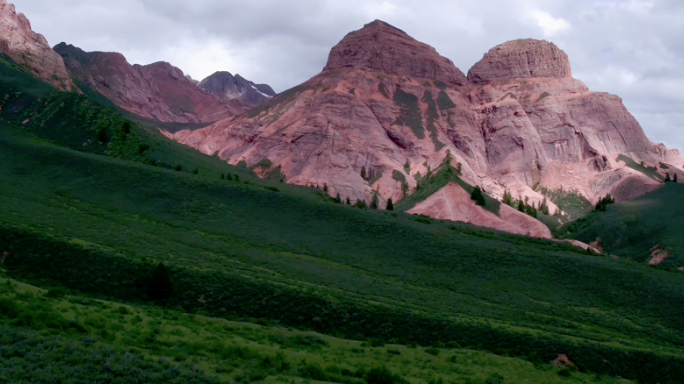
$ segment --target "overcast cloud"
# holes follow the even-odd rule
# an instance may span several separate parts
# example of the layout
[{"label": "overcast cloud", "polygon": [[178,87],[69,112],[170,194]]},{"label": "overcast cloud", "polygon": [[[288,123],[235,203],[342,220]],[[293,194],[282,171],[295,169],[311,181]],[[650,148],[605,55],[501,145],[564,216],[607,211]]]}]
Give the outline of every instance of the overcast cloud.
[{"label": "overcast cloud", "polygon": [[268,83],[277,91],[282,91],[313,77],[324,67],[329,50],[348,33],[375,19],[381,19],[402,29],[415,38],[433,46],[465,72],[491,48],[508,40],[530,37],[553,41],[570,56],[574,77],[585,82],[592,90],[620,95],[629,109],[639,120],[651,140],[684,150],[684,135],[680,134],[684,119],[684,37],[684,0],[407,0],[257,0],[243,1],[221,0],[11,0],[31,20],[34,30],[45,35],[52,46],[64,40],[88,51],[115,51],[123,53],[132,63],[147,64],[157,61],[168,61],[199,80],[218,70],[227,70],[259,83]]}]

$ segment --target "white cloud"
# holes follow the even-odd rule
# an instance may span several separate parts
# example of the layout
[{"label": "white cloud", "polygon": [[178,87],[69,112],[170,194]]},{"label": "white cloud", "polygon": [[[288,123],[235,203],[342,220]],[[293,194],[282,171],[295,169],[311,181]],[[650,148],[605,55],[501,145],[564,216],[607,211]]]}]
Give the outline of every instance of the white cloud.
[{"label": "white cloud", "polygon": [[533,10],[530,15],[531,17],[542,30],[545,37],[552,37],[556,35],[561,32],[565,32],[571,28],[571,26],[569,22],[561,18],[555,18],[547,12],[539,10]]}]

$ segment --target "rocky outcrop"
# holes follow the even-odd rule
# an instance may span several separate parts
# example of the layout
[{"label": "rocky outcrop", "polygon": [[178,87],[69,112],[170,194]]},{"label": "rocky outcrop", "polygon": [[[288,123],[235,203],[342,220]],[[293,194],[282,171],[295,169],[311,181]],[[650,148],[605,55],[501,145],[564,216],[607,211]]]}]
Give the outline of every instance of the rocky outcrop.
[{"label": "rocky outcrop", "polygon": [[572,78],[570,62],[568,56],[553,43],[531,39],[522,39],[505,43],[497,46],[484,55],[483,59],[472,67],[468,73],[468,79],[472,82],[477,84],[500,80],[534,78]]},{"label": "rocky outcrop", "polygon": [[140,116],[162,122],[185,123],[197,123],[212,122],[236,116],[248,110],[252,106],[238,99],[230,100],[222,100],[206,93],[199,88],[194,80],[188,77],[179,69],[166,62],[160,62],[143,66],[129,64],[125,57],[118,53],[94,52],[86,52],[74,46],[61,43],[53,48],[62,57],[68,71],[79,81],[110,100],[123,109]]},{"label": "rocky outcrop", "polygon": [[455,183],[450,183],[424,201],[418,204],[407,212],[411,214],[430,216],[436,219],[465,222],[484,227],[491,228],[510,233],[550,239],[552,237],[549,229],[539,221],[506,205],[501,205],[498,216],[477,205],[471,198],[469,193]]},{"label": "rocky outcrop", "polygon": [[384,73],[389,75],[406,76],[418,79],[428,79],[454,85],[463,85],[467,83],[465,75],[448,59],[439,55],[434,48],[413,39],[401,30],[377,19],[360,30],[349,33],[339,44],[332,49],[324,71],[332,71],[343,68],[352,69],[360,69]]},{"label": "rocky outcrop", "polygon": [[[479,62],[471,73],[478,73],[478,82],[468,82],[457,68],[431,48],[414,40],[400,30],[376,21],[346,36],[332,51],[324,71],[305,83],[282,93],[246,114],[234,119],[221,121],[201,130],[177,132],[168,136],[210,155],[216,155],[233,165],[243,161],[248,165],[271,164],[256,171],[262,175],[276,174],[293,184],[327,186],[330,195],[340,194],[343,199],[371,201],[377,194],[381,208],[390,197],[395,203],[416,190],[427,174],[442,166],[448,157],[453,167],[460,165],[464,182],[481,187],[490,196],[501,199],[505,191],[536,206],[543,201],[542,190],[572,190],[594,202],[611,192],[619,200],[630,199],[662,185],[659,181],[632,168],[620,159],[626,156],[636,164],[651,166],[663,162],[681,170],[684,160],[677,152],[649,142],[639,124],[616,96],[590,92],[583,83],[570,77],[570,69],[564,54],[550,43],[530,40],[502,45],[504,53],[494,57],[508,65],[492,71]],[[418,211],[437,217],[483,223],[476,212],[460,213],[449,208],[449,201],[461,197],[446,189]],[[540,222],[502,206],[497,218],[505,223],[499,229],[545,237],[550,235]],[[548,202],[551,213],[557,212],[556,204]],[[522,50],[514,55],[513,46]]]},{"label": "rocky outcrop", "polygon": [[245,79],[238,74],[234,76],[228,72],[217,72],[201,81],[198,85],[203,91],[220,99],[225,100],[232,100],[237,99],[241,100],[247,104],[253,106],[261,105],[276,95],[272,88],[266,84],[257,84]]},{"label": "rocky outcrop", "polygon": [[59,55],[51,49],[45,37],[32,31],[31,24],[24,14],[16,13],[14,4],[8,4],[6,0],[0,0],[0,55],[5,55],[37,78],[63,91],[73,91],[77,90],[66,69]]}]

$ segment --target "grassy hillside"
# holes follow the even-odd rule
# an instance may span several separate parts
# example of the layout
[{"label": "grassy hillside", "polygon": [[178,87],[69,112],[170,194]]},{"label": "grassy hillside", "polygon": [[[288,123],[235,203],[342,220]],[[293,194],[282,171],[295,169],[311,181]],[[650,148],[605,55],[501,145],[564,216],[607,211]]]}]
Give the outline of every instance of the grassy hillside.
[{"label": "grassy hillside", "polygon": [[606,212],[595,212],[564,228],[562,233],[567,237],[576,239],[586,242],[591,242],[601,238],[601,247],[608,253],[632,259],[640,263],[645,263],[649,261],[653,250],[658,249],[666,250],[671,254],[660,266],[674,268],[684,267],[684,238],[681,233],[681,228],[684,228],[684,207],[681,203],[684,196],[684,185],[671,183],[667,183],[664,187],[635,200],[618,204],[609,205]]},{"label": "grassy hillside", "polygon": [[[40,287],[68,289],[73,295],[164,308],[234,321],[257,319],[262,323],[309,330],[360,342],[374,339],[405,346],[458,345],[468,349],[524,359],[544,367],[561,353],[568,354],[581,370],[650,382],[679,382],[684,375],[684,288],[680,271],[656,270],[629,260],[591,256],[565,244],[498,233],[466,225],[423,220],[400,213],[363,210],[337,204],[319,191],[260,180],[246,172],[178,145],[140,124],[131,124],[127,134],[123,117],[83,95],[33,95],[23,110],[17,106],[0,121],[0,254],[6,275]],[[13,339],[67,347],[71,341],[25,332],[11,319]],[[117,338],[96,347],[113,349],[113,360],[131,357],[118,351],[138,338]],[[82,144],[99,133],[95,126],[111,129],[111,141]],[[406,364],[413,382],[429,381],[410,360]],[[182,164],[184,170],[198,168],[198,173],[172,170],[162,164]],[[463,374],[478,382],[487,381],[489,370],[483,374]],[[167,279],[154,274],[160,262],[169,270]],[[57,329],[67,335],[73,330],[57,320]],[[340,376],[309,377],[347,383]],[[241,175],[239,181],[220,179],[221,174]],[[351,368],[361,362],[339,359]],[[160,357],[155,346],[144,353]],[[23,125],[22,117],[32,113],[31,122]],[[185,376],[190,366],[177,368]],[[150,146],[140,154],[140,143]],[[159,338],[169,337],[160,327]],[[269,378],[280,374],[269,370]],[[12,302],[24,300],[12,295]]]},{"label": "grassy hillside", "polygon": [[377,373],[384,369],[412,383],[510,383],[519,382],[552,383],[630,383],[626,380],[613,380],[579,372],[476,351],[445,346],[425,348],[415,346],[385,344],[378,340],[366,342],[342,339],[315,333],[273,326],[264,321],[246,323],[190,314],[162,307],[130,305],[66,294],[58,290],[46,290],[0,277],[0,357],[0,380],[4,382],[48,383],[62,380],[74,383],[107,382],[127,382],[202,383],[247,383],[252,382],[281,383],[325,381],[353,384],[380,384]]}]

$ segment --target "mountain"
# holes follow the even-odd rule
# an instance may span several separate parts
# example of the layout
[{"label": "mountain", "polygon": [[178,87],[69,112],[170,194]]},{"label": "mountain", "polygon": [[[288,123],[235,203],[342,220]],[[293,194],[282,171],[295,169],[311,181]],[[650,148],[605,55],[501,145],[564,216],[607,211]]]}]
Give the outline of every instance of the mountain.
[{"label": "mountain", "polygon": [[[479,185],[489,195],[501,200],[506,192],[537,207],[544,199],[544,191],[569,190],[593,202],[609,193],[622,202],[661,187],[662,172],[650,176],[626,164],[643,162],[646,168],[664,162],[680,169],[684,161],[678,152],[650,142],[639,124],[616,96],[592,92],[580,81],[572,78],[570,63],[566,54],[550,42],[529,39],[507,42],[492,49],[465,75],[432,47],[417,41],[403,31],[377,20],[349,34],[330,53],[327,65],[320,74],[236,119],[221,121],[201,130],[178,132],[169,136],[206,154],[216,154],[229,163],[256,166],[261,175],[280,174],[290,184],[326,186],[333,196],[370,202],[377,193],[382,208],[389,198],[396,202],[415,192],[424,178],[448,159],[452,166],[462,168],[462,179],[471,185]],[[549,203],[550,213],[556,213],[557,204]]]},{"label": "mountain", "polygon": [[36,77],[63,91],[73,91],[77,89],[70,77],[60,57],[50,47],[45,37],[32,31],[31,24],[24,14],[16,12],[14,4],[8,4],[6,0],[0,0],[0,55],[5,55],[18,65]]},{"label": "mountain", "polygon": [[207,93],[215,96],[223,100],[230,100],[239,99],[250,105],[255,106],[261,105],[276,95],[275,91],[267,84],[256,84],[238,75],[233,76],[230,72],[216,72],[200,82],[198,86]]},{"label": "mountain", "polygon": [[[199,123],[214,122],[222,119],[231,118],[248,110],[255,105],[259,98],[248,93],[249,97],[223,98],[216,97],[198,87],[198,83],[186,75],[179,69],[166,62],[159,62],[143,66],[129,64],[125,57],[118,53],[94,52],[86,52],[72,45],[61,43],[53,48],[62,57],[68,71],[76,79],[113,102],[121,108],[143,117],[161,122],[184,123]],[[244,84],[252,84],[243,79]]]},{"label": "mountain", "polygon": [[[258,178],[244,166],[236,167],[165,138],[154,125],[131,121],[91,92],[57,92],[6,59],[0,65],[0,216],[0,382],[55,382],[68,376],[74,382],[115,381],[124,382],[217,383],[310,380],[357,384],[377,383],[381,376],[392,382],[502,383],[526,380],[533,383],[679,383],[684,375],[684,292],[680,258],[673,254],[658,268],[623,257],[602,257],[565,244],[404,214],[401,210],[443,197],[446,205],[460,198],[462,207],[474,207],[466,194],[474,189],[458,176],[458,168],[441,166],[391,212],[342,205],[318,190]],[[648,220],[652,224],[665,209],[681,200],[681,187],[671,184],[647,196],[660,200]],[[508,209],[484,195],[485,210],[507,221]],[[675,209],[665,218],[674,224],[662,238],[679,236]],[[635,171],[657,177],[658,172],[625,159]],[[635,200],[642,213],[651,202]],[[632,236],[643,236],[632,219]],[[446,190],[436,190],[446,180]]]}]

